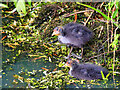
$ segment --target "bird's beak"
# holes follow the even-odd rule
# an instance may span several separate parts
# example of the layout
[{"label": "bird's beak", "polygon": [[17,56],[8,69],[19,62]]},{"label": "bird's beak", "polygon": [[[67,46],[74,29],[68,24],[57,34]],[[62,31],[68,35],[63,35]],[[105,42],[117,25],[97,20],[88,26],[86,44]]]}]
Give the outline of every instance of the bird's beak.
[{"label": "bird's beak", "polygon": [[55,30],[52,34],[52,36],[56,35],[56,34]]},{"label": "bird's beak", "polygon": [[60,32],[55,30],[54,31],[52,34],[53,37],[55,35],[58,36],[60,35]]}]

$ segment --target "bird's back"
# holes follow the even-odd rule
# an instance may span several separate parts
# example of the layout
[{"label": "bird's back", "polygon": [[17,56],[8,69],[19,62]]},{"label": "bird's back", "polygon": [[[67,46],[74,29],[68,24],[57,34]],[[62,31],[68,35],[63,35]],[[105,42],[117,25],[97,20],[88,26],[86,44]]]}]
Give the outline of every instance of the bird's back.
[{"label": "bird's back", "polygon": [[72,71],[72,75],[77,78],[82,79],[89,80],[98,79],[102,79],[101,70],[105,76],[108,74],[108,71],[104,68],[103,67],[92,64],[79,64],[79,66],[78,67],[73,69]]},{"label": "bird's back", "polygon": [[72,43],[73,42],[74,45],[78,47],[80,47],[90,40],[93,36],[93,32],[87,28],[87,27],[80,24],[74,23],[70,23],[66,24],[63,28],[64,28],[63,32],[68,39],[69,37],[69,41],[70,39]]}]

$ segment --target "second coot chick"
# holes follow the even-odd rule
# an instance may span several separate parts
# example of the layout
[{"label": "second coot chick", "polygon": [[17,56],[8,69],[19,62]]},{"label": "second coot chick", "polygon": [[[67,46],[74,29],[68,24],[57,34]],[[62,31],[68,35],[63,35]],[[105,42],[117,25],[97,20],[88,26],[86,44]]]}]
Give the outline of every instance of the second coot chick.
[{"label": "second coot chick", "polygon": [[108,70],[100,66],[93,64],[88,63],[84,64],[78,64],[80,63],[76,60],[70,60],[72,59],[68,60],[66,63],[68,67],[69,65],[70,69],[69,74],[74,77],[79,79],[90,80],[102,79],[101,70],[103,73],[105,77],[109,72],[108,71]]}]

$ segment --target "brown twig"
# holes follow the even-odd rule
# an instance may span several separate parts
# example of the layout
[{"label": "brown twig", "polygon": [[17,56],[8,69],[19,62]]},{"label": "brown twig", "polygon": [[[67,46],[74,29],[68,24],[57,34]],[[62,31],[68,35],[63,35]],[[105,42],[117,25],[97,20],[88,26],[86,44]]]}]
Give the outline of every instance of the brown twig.
[{"label": "brown twig", "polygon": [[43,58],[40,56],[40,57],[32,59],[32,61],[34,61],[38,59],[39,59]]},{"label": "brown twig", "polygon": [[79,88],[74,82],[73,85],[77,87],[78,88]]},{"label": "brown twig", "polygon": [[[111,23],[112,20],[108,20],[108,21],[107,20],[95,19],[96,20],[107,23],[107,21],[109,23]],[[114,22],[112,23],[116,23],[118,22]]]},{"label": "brown twig", "polygon": [[[114,74],[115,73],[114,69],[115,71],[115,60],[116,56],[115,58],[116,52],[115,48],[116,50],[116,45],[114,45],[113,58],[113,75],[114,87],[116,87]],[[114,41],[116,37],[116,32],[118,28],[119,27],[117,27],[114,32]]]},{"label": "brown twig", "polygon": [[77,14],[75,14],[75,17],[74,24],[77,20]]},{"label": "brown twig", "polygon": [[103,26],[101,26],[99,35],[98,36],[99,39],[101,35],[103,30]]},{"label": "brown twig", "polygon": [[[107,33],[108,45],[108,54],[109,52],[109,44],[110,46],[109,37],[109,20],[110,14],[110,10],[109,8],[108,12],[107,25]],[[110,4],[108,7],[110,8]]]},{"label": "brown twig", "polygon": [[85,27],[87,23],[92,15],[94,11],[91,12],[91,13],[84,24]]},{"label": "brown twig", "polygon": [[67,17],[77,14],[86,12],[91,11],[95,11],[93,10],[84,10],[86,11],[81,11],[73,13],[74,14],[68,14],[70,13],[63,15],[63,17]]},{"label": "brown twig", "polygon": [[[108,51],[110,52],[105,52],[95,56],[93,56],[87,59],[89,59],[89,60],[95,57],[97,57],[105,54],[114,52],[115,51]],[[116,52],[120,51],[120,50],[116,50],[115,53]]]},{"label": "brown twig", "polygon": [[8,35],[4,36],[1,40],[4,40],[7,36]]},{"label": "brown twig", "polygon": [[49,69],[42,67],[40,68],[47,71],[49,70]]}]

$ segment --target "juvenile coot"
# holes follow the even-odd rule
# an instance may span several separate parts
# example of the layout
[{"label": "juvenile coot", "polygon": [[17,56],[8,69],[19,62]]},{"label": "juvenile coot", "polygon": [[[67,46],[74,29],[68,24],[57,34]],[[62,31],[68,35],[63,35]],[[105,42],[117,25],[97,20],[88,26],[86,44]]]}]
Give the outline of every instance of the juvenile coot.
[{"label": "juvenile coot", "polygon": [[80,63],[76,60],[73,60],[69,59],[66,63],[66,65],[70,67],[69,74],[74,77],[79,79],[90,80],[102,79],[101,70],[103,73],[105,77],[108,73],[108,70],[100,66],[93,64],[88,63],[84,64],[78,64]]},{"label": "juvenile coot", "polygon": [[58,37],[59,42],[67,45],[70,45],[71,47],[70,54],[69,52],[68,58],[69,58],[72,51],[73,47],[76,47],[81,48],[81,56],[83,56],[83,45],[87,43],[93,36],[93,32],[87,28],[87,27],[77,23],[71,22],[73,23],[69,23],[62,27],[59,26],[55,28],[53,33],[52,36],[55,35],[59,36]]}]

